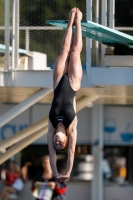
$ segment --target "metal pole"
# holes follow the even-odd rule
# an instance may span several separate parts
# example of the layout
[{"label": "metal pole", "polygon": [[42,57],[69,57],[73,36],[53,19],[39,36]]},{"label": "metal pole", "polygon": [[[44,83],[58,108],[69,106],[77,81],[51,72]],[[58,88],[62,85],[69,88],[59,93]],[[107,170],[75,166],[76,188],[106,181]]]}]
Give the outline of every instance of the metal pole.
[{"label": "metal pole", "polygon": [[52,88],[48,89],[42,89],[37,92],[31,96],[30,97],[19,104],[17,105],[6,113],[0,117],[0,127],[5,124],[12,119],[24,111],[28,108],[33,105],[41,99],[47,95],[52,91]]},{"label": "metal pole", "polygon": [[[102,25],[107,26],[107,0],[102,0]],[[104,61],[105,49],[105,45],[102,44],[101,47],[101,64],[102,68],[104,65]]]},{"label": "metal pole", "polygon": [[[113,29],[114,29],[115,23],[115,0],[110,0],[109,3],[109,27]],[[114,54],[114,47],[110,47],[112,46],[108,47],[110,50],[110,54]]]},{"label": "metal pole", "polygon": [[27,28],[25,31],[25,47],[26,51],[29,51],[29,30]]},{"label": "metal pole", "polygon": [[[99,23],[99,0],[97,0],[96,3],[95,15],[96,19],[96,23]],[[96,55],[96,66],[98,66],[98,54],[99,42],[97,41],[95,41]]]},{"label": "metal pole", "polygon": [[109,3],[109,27],[113,29],[114,29],[115,13],[115,0],[110,0]]},{"label": "metal pole", "polygon": [[103,200],[103,170],[102,166],[103,152],[103,106],[101,105],[94,105],[94,107],[92,109],[92,132],[91,137],[92,137],[91,141],[94,145],[97,140],[97,144],[93,146],[92,147],[92,154],[94,158],[93,178],[92,180],[91,187],[91,200]]},{"label": "metal pole", "polygon": [[10,0],[5,0],[5,70],[9,70],[10,58],[10,53],[9,49],[10,43]]},{"label": "metal pole", "polygon": [[29,145],[33,142],[40,138],[42,136],[47,133],[47,128],[48,127],[44,128],[36,132],[30,136],[24,139],[16,144],[8,150],[4,154],[0,156],[0,164],[1,164],[17,153],[21,151],[23,149]]},{"label": "metal pole", "polygon": [[[88,38],[86,38],[86,69],[89,80],[90,83],[91,80],[91,54],[92,44],[92,40]],[[86,20],[88,20],[92,21],[92,0],[88,0],[86,1],[87,5],[87,10],[86,11],[87,15],[86,16]]]},{"label": "metal pole", "polygon": [[17,69],[18,67],[19,51],[18,52],[19,48],[19,0],[13,0],[13,14],[12,21],[13,19],[12,24],[12,69]]}]

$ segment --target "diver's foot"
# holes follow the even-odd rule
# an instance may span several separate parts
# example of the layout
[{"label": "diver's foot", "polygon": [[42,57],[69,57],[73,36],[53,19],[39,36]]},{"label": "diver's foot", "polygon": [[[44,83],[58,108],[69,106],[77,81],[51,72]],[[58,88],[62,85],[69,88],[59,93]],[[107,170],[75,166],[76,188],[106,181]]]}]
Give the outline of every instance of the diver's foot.
[{"label": "diver's foot", "polygon": [[76,13],[76,7],[75,7],[72,9],[71,10],[69,14],[69,24],[70,22],[73,26],[74,22]]},{"label": "diver's foot", "polygon": [[83,17],[81,10],[80,12],[79,8],[76,9],[75,20],[75,24],[80,23],[82,19],[82,15]]}]

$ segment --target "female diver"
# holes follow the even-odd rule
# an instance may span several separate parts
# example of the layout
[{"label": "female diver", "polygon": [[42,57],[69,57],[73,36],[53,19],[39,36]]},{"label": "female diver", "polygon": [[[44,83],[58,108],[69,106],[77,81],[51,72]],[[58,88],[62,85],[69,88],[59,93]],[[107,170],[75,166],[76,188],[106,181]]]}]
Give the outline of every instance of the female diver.
[{"label": "female diver", "polygon": [[[73,8],[69,14],[69,19],[68,24],[63,41],[62,49],[60,54],[56,62],[53,75],[53,82],[54,96],[49,115],[49,125],[47,138],[48,140],[49,151],[51,168],[52,168],[53,175],[56,179],[58,181],[62,182],[68,179],[70,175],[72,169],[74,157],[76,143],[77,133],[77,125],[76,106],[75,97],[76,93],[80,88],[81,81],[82,75],[82,69],[80,55],[82,48],[82,38],[81,25],[82,15],[81,11],[77,8]],[[58,173],[56,165],[56,150],[60,151],[65,149],[68,148],[68,155],[65,176]],[[74,33],[71,32],[74,25],[76,29]]]}]

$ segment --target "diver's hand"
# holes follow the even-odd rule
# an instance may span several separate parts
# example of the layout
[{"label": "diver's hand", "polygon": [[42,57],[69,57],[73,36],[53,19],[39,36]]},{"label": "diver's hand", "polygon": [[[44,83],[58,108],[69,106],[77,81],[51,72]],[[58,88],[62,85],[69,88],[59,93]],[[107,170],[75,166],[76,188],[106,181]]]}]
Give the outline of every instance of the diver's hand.
[{"label": "diver's hand", "polygon": [[71,175],[65,174],[67,175],[62,175],[58,173],[56,173],[55,175],[54,173],[55,180],[58,182],[64,182],[68,180],[70,176]]},{"label": "diver's hand", "polygon": [[60,182],[62,175],[58,173],[57,173],[53,175],[56,181]]},{"label": "diver's hand", "polygon": [[57,181],[62,182],[64,182],[68,180],[69,178],[69,176],[67,175],[61,175],[58,179]]},{"label": "diver's hand", "polygon": [[64,182],[68,180],[70,176],[71,175],[62,175],[61,180],[61,182]]}]

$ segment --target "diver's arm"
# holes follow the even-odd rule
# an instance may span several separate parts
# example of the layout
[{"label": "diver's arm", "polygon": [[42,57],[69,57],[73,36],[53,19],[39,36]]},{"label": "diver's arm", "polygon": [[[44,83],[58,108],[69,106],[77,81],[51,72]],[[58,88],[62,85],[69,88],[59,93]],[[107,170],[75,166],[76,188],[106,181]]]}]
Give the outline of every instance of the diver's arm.
[{"label": "diver's arm", "polygon": [[73,164],[74,159],[75,149],[77,138],[77,131],[76,126],[72,128],[69,136],[68,152],[67,164],[66,169],[66,178],[68,179],[70,176],[72,170]]},{"label": "diver's arm", "polygon": [[51,123],[49,121],[49,124],[47,138],[49,151],[50,161],[51,167],[53,174],[54,177],[56,177],[58,173],[57,171],[56,160],[56,152],[53,144],[53,140],[55,132],[55,131]]},{"label": "diver's arm", "polygon": [[57,176],[57,181],[63,182],[67,180],[68,179],[69,179],[72,169],[73,165],[74,157],[75,149],[77,137],[77,132],[76,128],[71,132],[70,133],[69,139],[68,150],[68,156],[67,160],[66,171],[65,175],[60,175],[60,173],[58,178]]}]

